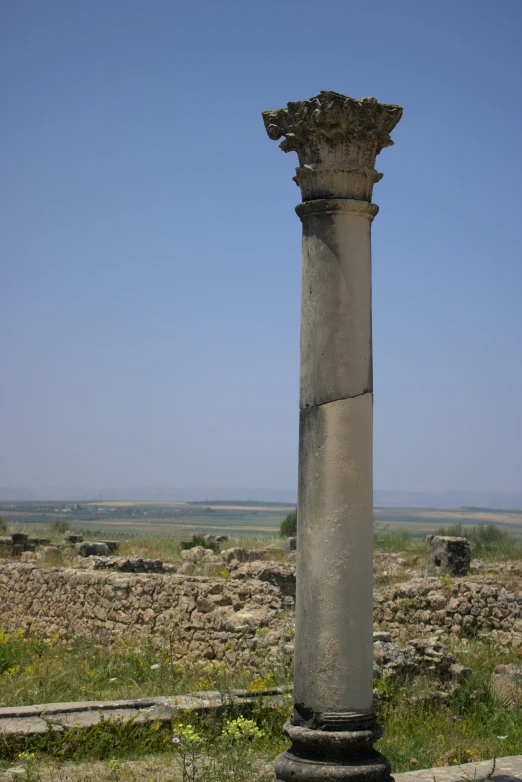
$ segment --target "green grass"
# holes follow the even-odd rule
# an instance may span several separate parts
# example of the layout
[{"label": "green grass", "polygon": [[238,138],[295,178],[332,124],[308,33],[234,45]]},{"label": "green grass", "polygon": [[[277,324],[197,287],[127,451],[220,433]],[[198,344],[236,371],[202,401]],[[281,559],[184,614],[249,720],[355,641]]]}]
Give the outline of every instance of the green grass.
[{"label": "green grass", "polygon": [[[0,632],[0,705],[17,705],[74,700],[105,700],[180,694],[196,690],[250,688],[290,682],[291,672],[283,659],[269,669],[254,671],[208,662],[193,662],[189,657],[178,659],[175,637],[166,637],[160,650],[148,638],[132,649],[126,643],[115,646],[73,637],[44,639]],[[454,651],[460,661],[471,668],[471,676],[450,698],[433,698],[433,686],[425,679],[399,684],[377,683],[384,696],[378,707],[378,716],[386,734],[377,746],[390,760],[395,772],[480,760],[520,753],[522,742],[522,710],[520,705],[503,706],[492,694],[488,685],[491,672],[497,664],[520,661],[514,652],[499,651],[485,641],[461,641]],[[168,782],[182,780],[172,736],[176,726],[164,731],[159,724],[150,726],[120,725],[105,721],[85,732],[70,730],[27,739],[0,739],[0,758],[12,763],[24,751],[35,756],[27,762],[28,775],[24,782],[37,782],[44,759],[79,762],[104,760],[100,778],[117,782],[138,779]],[[183,529],[159,519],[158,523],[138,522],[144,528],[119,529],[120,553],[125,556],[134,554],[176,562],[180,560],[181,540],[201,531],[199,526]],[[289,711],[287,706],[275,711],[260,708],[250,715],[263,734],[243,747],[248,756],[243,765],[252,781],[265,778],[252,767],[255,758],[271,759],[286,746],[280,731]],[[522,546],[503,525],[481,525],[441,528],[440,532],[466,535],[472,543],[473,556],[489,560],[514,559]],[[385,521],[378,516],[373,535],[376,550],[404,555],[407,562],[424,561],[428,552],[424,541],[410,533],[416,526],[400,526],[398,519]],[[201,739],[201,747],[210,759],[226,720],[235,718],[233,711],[212,717],[195,718],[191,721]],[[247,534],[236,532],[222,548],[240,545],[250,549],[270,545],[283,546],[276,525],[270,534],[258,534],[250,527]],[[118,762],[147,758],[155,754],[160,771],[146,771],[147,776],[133,777],[130,769],[124,773]],[[97,518],[88,537],[110,537]],[[39,524],[32,527],[39,535],[48,526]],[[221,780],[214,769],[214,782]],[[438,530],[431,522],[431,532]]]},{"label": "green grass", "polygon": [[374,550],[381,551],[395,552],[396,553],[409,551],[414,545],[414,541],[411,534],[405,529],[393,530],[389,529],[388,525],[382,527],[378,522],[374,522],[374,531],[373,536]]},{"label": "green grass", "polygon": [[[60,763],[70,760],[80,763],[106,760],[105,773],[94,778],[111,779],[115,782],[126,779],[183,781],[188,782],[269,782],[274,776],[257,772],[258,760],[271,761],[274,753],[286,748],[280,731],[289,711],[289,704],[270,710],[261,704],[254,704],[246,718],[232,708],[225,708],[221,712],[201,717],[194,715],[181,724],[177,719],[166,725],[155,723],[145,726],[104,719],[88,730],[82,731],[71,729],[27,737],[0,737],[0,769],[14,762],[26,769],[25,782],[35,782],[40,779],[48,758],[53,760],[53,780],[72,779],[60,774]],[[122,766],[124,761],[138,760],[152,755],[156,758],[148,777],[135,776],[130,768],[124,775]],[[192,762],[197,766],[197,775],[192,775]],[[173,737],[180,739],[175,744]]]},{"label": "green grass", "polygon": [[[200,535],[209,534],[249,535],[260,536],[277,534],[282,521],[292,507],[281,504],[260,503],[257,507],[252,503],[219,503],[212,507],[205,503],[135,503],[122,505],[64,502],[27,502],[9,503],[0,501],[0,514],[11,527],[26,531],[27,525],[32,525],[34,533],[41,536],[43,527],[47,528],[57,523],[68,523],[73,530],[97,531],[103,538],[119,534],[131,535],[138,534],[163,534],[180,536],[193,532]],[[62,515],[64,508],[69,510]]]},{"label": "green grass", "polygon": [[491,644],[463,642],[455,651],[462,662],[471,668],[471,675],[448,701],[441,701],[429,696],[430,687],[422,682],[407,683],[396,689],[391,688],[389,699],[378,707],[378,716],[386,735],[377,746],[389,759],[395,772],[477,761],[520,753],[522,742],[522,704],[506,706],[492,694],[489,684],[491,672],[497,664],[519,661],[514,652],[500,652]]},{"label": "green grass", "polygon": [[[18,705],[50,701],[111,699],[176,694],[200,689],[217,689],[223,692],[235,688],[248,688],[253,691],[290,681],[290,670],[282,665],[260,673],[216,663],[193,664],[188,658],[171,667],[171,653],[167,647],[157,651],[145,644],[130,650],[122,644],[113,648],[74,639],[66,643],[56,639],[28,639],[22,633],[8,634],[0,635],[0,653],[2,705]],[[471,761],[518,753],[522,744],[522,704],[505,706],[493,696],[489,686],[490,673],[496,665],[519,660],[514,652],[500,651],[484,641],[461,641],[453,650],[461,661],[471,668],[471,675],[450,698],[437,700],[432,694],[434,687],[427,678],[395,685],[388,681],[376,684],[385,697],[378,704],[378,718],[386,732],[378,747],[390,759],[395,772]],[[0,739],[0,758],[11,761],[24,750],[42,756],[79,761],[111,758],[136,759],[151,753],[173,753],[171,734],[162,730],[160,725],[136,726],[103,721],[88,731],[68,731],[29,738]],[[256,741],[256,752],[273,757],[285,746],[280,730],[289,710],[290,702],[274,711],[258,705],[250,715],[264,735]],[[239,712],[229,711],[224,714],[191,719],[206,746],[212,747],[225,718],[232,719]]]},{"label": "green grass", "polygon": [[233,668],[223,662],[193,661],[188,657],[178,659],[175,637],[165,639],[160,649],[145,637],[134,649],[125,643],[109,646],[83,638],[62,639],[57,636],[47,639],[26,637],[21,631],[10,635],[0,629],[0,706],[14,706],[53,702],[125,699],[183,694],[191,691],[213,689],[222,691],[234,688],[251,688],[261,681],[264,687],[289,682],[291,674],[286,656],[281,654],[280,659],[255,672],[246,668]]}]

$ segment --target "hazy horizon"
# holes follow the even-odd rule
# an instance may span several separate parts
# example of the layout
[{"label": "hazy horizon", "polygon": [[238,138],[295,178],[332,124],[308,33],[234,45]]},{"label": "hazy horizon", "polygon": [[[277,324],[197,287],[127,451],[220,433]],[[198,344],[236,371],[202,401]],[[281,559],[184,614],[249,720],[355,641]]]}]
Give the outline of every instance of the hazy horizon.
[{"label": "hazy horizon", "polygon": [[[0,502],[47,501],[65,502],[72,501],[109,502],[113,501],[156,502],[219,502],[228,501],[232,502],[249,501],[296,504],[297,498],[297,490],[238,487],[209,487],[177,488],[153,487],[129,488],[107,488],[97,489],[81,487],[67,488],[62,487],[28,488],[4,487],[0,486]],[[509,510],[522,509],[522,492],[450,491],[434,492],[430,491],[384,490],[374,489],[374,507],[418,507],[441,508],[476,507]]]},{"label": "hazy horizon", "polygon": [[333,0],[323,15],[310,0],[254,3],[117,0],[87,3],[47,0],[40,3],[3,3],[0,59],[3,105],[0,152],[2,174],[0,251],[2,370],[0,413],[0,485],[7,487],[162,487],[262,487],[283,493],[297,486],[298,402],[301,224],[293,209],[301,198],[293,180],[297,155],[284,155],[265,133],[261,113],[327,90],[403,105],[404,116],[392,135],[396,145],[378,155],[376,167],[383,175],[372,196],[380,211],[372,225],[375,487],[410,487],[402,493],[522,492],[522,336],[520,213],[522,195],[522,57],[522,3],[516,0],[493,4],[487,0],[350,3]]}]

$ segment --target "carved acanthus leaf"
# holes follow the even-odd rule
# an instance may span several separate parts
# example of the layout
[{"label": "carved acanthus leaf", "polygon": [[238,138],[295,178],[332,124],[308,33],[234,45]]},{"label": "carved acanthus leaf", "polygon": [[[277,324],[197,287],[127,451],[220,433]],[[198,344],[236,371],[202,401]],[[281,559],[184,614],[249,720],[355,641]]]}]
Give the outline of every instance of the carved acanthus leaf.
[{"label": "carved acanthus leaf", "polygon": [[269,137],[274,140],[286,136],[280,146],[283,151],[300,151],[300,147],[312,136],[332,140],[340,136],[371,136],[376,155],[382,148],[394,144],[389,135],[402,116],[402,108],[392,104],[382,104],[372,97],[355,99],[330,91],[321,91],[318,96],[305,101],[289,102],[287,108],[263,112],[264,123]]}]

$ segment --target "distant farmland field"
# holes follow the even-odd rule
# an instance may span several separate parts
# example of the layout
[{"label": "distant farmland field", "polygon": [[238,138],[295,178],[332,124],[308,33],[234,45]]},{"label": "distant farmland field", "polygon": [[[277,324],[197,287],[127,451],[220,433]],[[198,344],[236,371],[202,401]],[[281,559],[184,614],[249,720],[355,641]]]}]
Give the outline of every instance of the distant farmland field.
[{"label": "distant farmland field", "polygon": [[[172,502],[134,502],[117,500],[100,502],[0,502],[0,516],[9,524],[47,525],[57,520],[66,521],[70,527],[99,532],[100,536],[162,535],[184,537],[190,534],[226,534],[232,536],[265,536],[277,534],[282,520],[295,506],[288,504],[237,501],[194,503]],[[441,528],[459,524],[470,526],[493,524],[507,531],[517,539],[522,540],[522,511],[512,511],[475,508],[452,509],[377,507],[373,513],[377,524],[390,530],[406,530],[417,538]]]},{"label": "distant farmland field", "polygon": [[393,508],[377,507],[374,511],[374,517],[378,524],[392,530],[404,529],[417,537],[436,531],[439,527],[448,527],[459,524],[466,526],[495,525],[509,532],[514,538],[522,540],[522,511],[518,510],[514,511],[474,508],[443,509],[427,508]]},{"label": "distant farmland field", "polygon": [[8,524],[49,524],[55,521],[66,521],[72,529],[98,530],[105,535],[117,534],[124,535],[159,535],[185,536],[189,533],[206,534],[249,535],[261,536],[277,534],[282,521],[294,505],[243,502],[231,503],[134,502],[106,501],[102,502],[32,502],[0,502],[0,515]]}]

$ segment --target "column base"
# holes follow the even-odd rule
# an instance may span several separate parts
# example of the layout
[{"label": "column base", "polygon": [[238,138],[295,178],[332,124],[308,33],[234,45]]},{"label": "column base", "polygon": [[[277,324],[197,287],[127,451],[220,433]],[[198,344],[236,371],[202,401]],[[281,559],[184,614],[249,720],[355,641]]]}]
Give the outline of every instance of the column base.
[{"label": "column base", "polygon": [[275,782],[393,782],[389,761],[372,747],[373,743],[382,736],[382,729],[376,724],[367,729],[344,731],[327,731],[292,725],[289,721],[283,728],[283,733],[291,739],[293,746],[275,759]]}]

